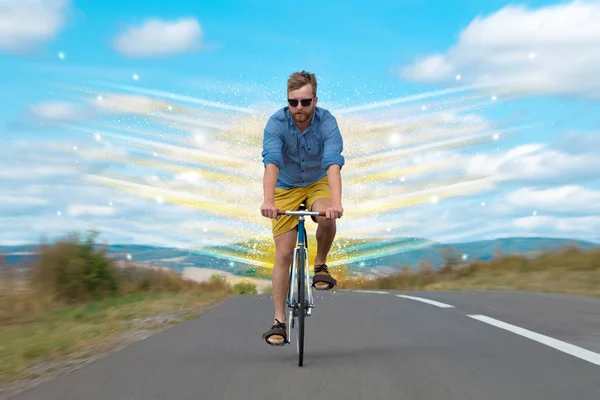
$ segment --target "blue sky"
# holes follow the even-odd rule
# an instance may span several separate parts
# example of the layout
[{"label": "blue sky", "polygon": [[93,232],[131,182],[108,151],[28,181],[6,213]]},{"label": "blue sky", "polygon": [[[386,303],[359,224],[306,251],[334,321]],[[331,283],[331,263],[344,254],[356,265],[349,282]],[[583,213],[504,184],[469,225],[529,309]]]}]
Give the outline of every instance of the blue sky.
[{"label": "blue sky", "polygon": [[[319,80],[319,105],[331,110],[339,120],[349,161],[343,172],[346,216],[340,223],[341,238],[372,236],[383,238],[414,235],[441,241],[466,241],[509,236],[551,236],[600,241],[599,135],[600,61],[600,3],[596,2],[413,1],[327,2],[171,2],[64,0],[36,0],[27,9],[15,2],[0,6],[0,98],[0,149],[4,172],[0,172],[0,244],[15,244],[89,228],[99,228],[106,241],[192,246],[230,242],[251,237],[269,238],[269,223],[258,215],[263,186],[259,144],[265,120],[285,101],[285,81],[292,71],[305,69],[316,73]],[[374,122],[388,124],[379,131],[373,127]],[[478,136],[477,144],[462,141]]]}]

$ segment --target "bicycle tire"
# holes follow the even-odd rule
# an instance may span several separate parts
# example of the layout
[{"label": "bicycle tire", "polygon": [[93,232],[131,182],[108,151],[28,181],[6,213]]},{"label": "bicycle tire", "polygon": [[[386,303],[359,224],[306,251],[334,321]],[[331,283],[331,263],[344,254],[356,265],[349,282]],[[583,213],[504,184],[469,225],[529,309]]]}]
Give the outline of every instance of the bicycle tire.
[{"label": "bicycle tire", "polygon": [[298,363],[299,367],[303,366],[304,346],[305,318],[305,284],[306,280],[305,275],[305,258],[304,247],[300,246],[298,253],[298,266],[297,270],[298,282],[297,316],[297,341]]}]

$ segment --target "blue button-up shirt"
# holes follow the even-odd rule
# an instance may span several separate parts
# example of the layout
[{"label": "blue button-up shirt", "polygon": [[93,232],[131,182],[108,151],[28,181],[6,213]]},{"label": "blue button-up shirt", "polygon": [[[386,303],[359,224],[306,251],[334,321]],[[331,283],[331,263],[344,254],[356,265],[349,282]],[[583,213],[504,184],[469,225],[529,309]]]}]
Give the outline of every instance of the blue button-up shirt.
[{"label": "blue button-up shirt", "polygon": [[295,187],[304,187],[324,177],[327,173],[327,169],[333,164],[337,164],[343,167],[345,160],[342,155],[343,147],[343,140],[335,118],[329,111],[319,107],[315,107],[311,122],[307,130],[303,133],[298,129],[289,111],[289,107],[286,106],[273,114],[268,121],[264,130],[263,147],[262,155],[264,166],[270,163],[276,165],[279,169],[277,187],[287,189]]}]

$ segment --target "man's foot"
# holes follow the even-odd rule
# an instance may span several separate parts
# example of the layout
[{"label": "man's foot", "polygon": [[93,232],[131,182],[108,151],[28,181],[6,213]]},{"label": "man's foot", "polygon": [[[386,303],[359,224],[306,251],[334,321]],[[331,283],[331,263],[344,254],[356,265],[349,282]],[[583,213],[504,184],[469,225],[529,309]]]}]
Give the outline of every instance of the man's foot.
[{"label": "man's foot", "polygon": [[335,286],[337,282],[330,274],[326,264],[318,264],[320,265],[315,265],[314,270],[313,283],[313,287],[318,290],[329,290]]},{"label": "man's foot", "polygon": [[283,346],[287,341],[287,335],[286,324],[276,319],[275,318],[275,322],[268,331],[263,334],[263,338],[268,344],[276,346]]}]

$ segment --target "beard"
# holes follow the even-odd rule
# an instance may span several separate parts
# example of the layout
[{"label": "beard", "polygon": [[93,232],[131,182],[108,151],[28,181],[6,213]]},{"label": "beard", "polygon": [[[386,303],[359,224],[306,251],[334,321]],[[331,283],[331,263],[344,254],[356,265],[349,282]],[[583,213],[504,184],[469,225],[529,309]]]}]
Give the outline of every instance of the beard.
[{"label": "beard", "polygon": [[296,111],[292,114],[295,121],[300,123],[305,122],[309,120],[312,114],[312,111],[308,112],[303,110],[301,111]]}]

